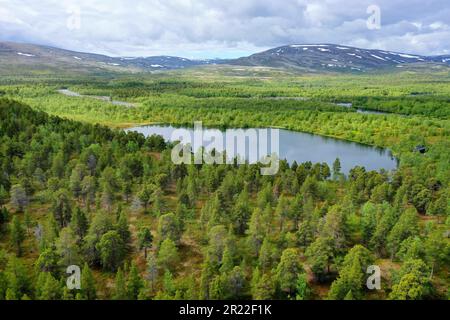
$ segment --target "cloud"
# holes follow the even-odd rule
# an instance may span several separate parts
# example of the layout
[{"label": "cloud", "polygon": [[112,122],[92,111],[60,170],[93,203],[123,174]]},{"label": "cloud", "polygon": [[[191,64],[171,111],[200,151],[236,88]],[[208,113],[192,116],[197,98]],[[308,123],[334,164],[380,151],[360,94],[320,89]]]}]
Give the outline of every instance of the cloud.
[{"label": "cloud", "polygon": [[[47,44],[74,50],[95,52],[116,55],[180,55],[190,57],[235,57],[277,46],[293,43],[315,43],[322,42],[352,45],[396,51],[406,51],[419,54],[441,54],[449,52],[450,26],[450,7],[447,0],[376,0],[286,0],[282,1],[262,0],[113,0],[106,1],[94,0],[65,1],[47,0],[36,1],[32,0],[0,0],[0,39]],[[365,10],[375,2],[381,8],[381,30],[371,30],[367,28],[366,21],[369,15]]]}]

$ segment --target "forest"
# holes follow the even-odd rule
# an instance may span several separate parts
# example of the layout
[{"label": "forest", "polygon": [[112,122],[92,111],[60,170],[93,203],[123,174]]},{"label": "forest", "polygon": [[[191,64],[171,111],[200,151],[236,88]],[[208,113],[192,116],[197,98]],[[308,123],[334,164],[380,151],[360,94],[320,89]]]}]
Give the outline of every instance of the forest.
[{"label": "forest", "polygon": [[[365,76],[294,76],[242,77],[174,71],[163,75],[90,79],[77,78],[26,80],[5,78],[0,81],[0,300],[72,300],[115,299],[120,300],[217,299],[241,299],[420,300],[449,298],[450,229],[450,87],[448,74],[389,74]],[[122,130],[133,125],[156,123],[190,125],[195,119],[216,127],[276,127],[313,133],[390,149],[401,163],[396,171],[369,171],[357,165],[347,174],[342,173],[339,157],[330,168],[326,163],[288,163],[282,160],[276,176],[260,176],[260,164],[228,165],[173,165],[170,156],[172,145],[158,136],[147,136]],[[85,97],[69,97],[56,92],[63,87],[87,95],[98,95],[135,103],[136,107],[125,107]],[[66,267],[80,265],[82,287],[78,289],[68,289]],[[367,289],[368,266],[379,266],[381,273],[381,290]],[[357,112],[356,108],[381,111],[387,114],[369,114]],[[416,152],[416,146],[426,146],[426,153]],[[353,103],[351,108],[335,103]]]}]

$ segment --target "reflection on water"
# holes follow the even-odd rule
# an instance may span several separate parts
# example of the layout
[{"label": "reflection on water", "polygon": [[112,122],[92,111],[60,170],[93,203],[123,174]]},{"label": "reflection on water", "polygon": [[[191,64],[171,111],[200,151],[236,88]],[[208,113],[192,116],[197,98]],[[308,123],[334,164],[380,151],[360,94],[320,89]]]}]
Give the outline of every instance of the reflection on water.
[{"label": "reflection on water", "polygon": [[[291,164],[294,160],[298,163],[309,161],[313,163],[319,163],[326,162],[331,167],[336,158],[340,159],[343,173],[348,173],[350,169],[356,166],[363,166],[368,170],[392,170],[396,168],[398,164],[397,159],[392,156],[391,152],[385,149],[364,145],[357,143],[313,134],[279,129],[280,159],[285,159]],[[127,130],[143,133],[146,137],[154,134],[162,136],[165,140],[170,141],[172,133],[177,127],[166,125],[151,125],[132,128]],[[193,129],[183,127],[191,132],[191,136],[193,136]],[[218,129],[211,129],[203,128],[204,132]]]}]

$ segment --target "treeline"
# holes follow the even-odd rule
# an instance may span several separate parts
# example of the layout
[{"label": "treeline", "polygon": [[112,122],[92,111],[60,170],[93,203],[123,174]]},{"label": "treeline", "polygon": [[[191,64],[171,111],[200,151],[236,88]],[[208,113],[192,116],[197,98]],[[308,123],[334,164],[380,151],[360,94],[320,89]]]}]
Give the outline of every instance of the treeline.
[{"label": "treeline", "polygon": [[[449,227],[448,211],[449,186],[430,169],[417,171],[405,161],[400,170],[393,172],[367,172],[363,167],[354,167],[346,178],[341,172],[339,158],[333,165],[305,163],[289,165],[282,160],[277,176],[260,176],[259,165],[174,165],[170,159],[170,150],[161,137],[149,137],[53,117],[10,100],[0,101],[1,178],[0,183],[0,243],[0,299],[320,299],[368,299],[372,298],[413,299],[445,298],[447,294],[447,270],[450,254],[450,243],[444,231]],[[368,265],[381,265],[383,290],[374,292],[366,288]],[[77,264],[81,269],[81,290],[69,290],[66,284],[66,267]]]}]

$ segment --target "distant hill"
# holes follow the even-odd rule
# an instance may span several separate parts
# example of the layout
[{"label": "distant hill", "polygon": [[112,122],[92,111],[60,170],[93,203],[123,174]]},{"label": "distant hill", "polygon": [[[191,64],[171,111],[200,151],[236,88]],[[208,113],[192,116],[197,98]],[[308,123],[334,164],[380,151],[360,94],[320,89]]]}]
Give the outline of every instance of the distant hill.
[{"label": "distant hill", "polygon": [[192,60],[180,57],[164,56],[138,57],[112,57],[104,55],[78,52],[46,46],[30,44],[7,42],[0,42],[0,71],[16,71],[48,70],[52,71],[62,70],[67,71],[92,72],[112,71],[123,72],[136,72],[178,69],[213,63],[209,60]]},{"label": "distant hill", "polygon": [[353,71],[357,72],[390,68],[397,67],[401,68],[405,65],[412,64],[421,64],[426,63],[450,65],[450,56],[425,56],[394,52],[390,51],[365,49],[332,44],[297,44],[279,47],[227,62],[234,65],[257,66],[262,66],[280,68],[287,68],[311,70],[334,71]]},{"label": "distant hill", "polygon": [[426,56],[380,50],[372,50],[332,44],[299,44],[283,46],[237,59],[225,60],[192,60],[180,57],[164,56],[136,57],[112,57],[104,55],[78,52],[40,45],[6,42],[0,42],[0,74],[16,75],[32,73],[51,73],[68,72],[87,73],[118,72],[151,72],[186,68],[213,64],[266,67],[287,69],[293,71],[318,72],[362,72],[374,70],[383,70],[416,66],[422,69],[426,68],[430,65],[450,66],[450,56]]}]

